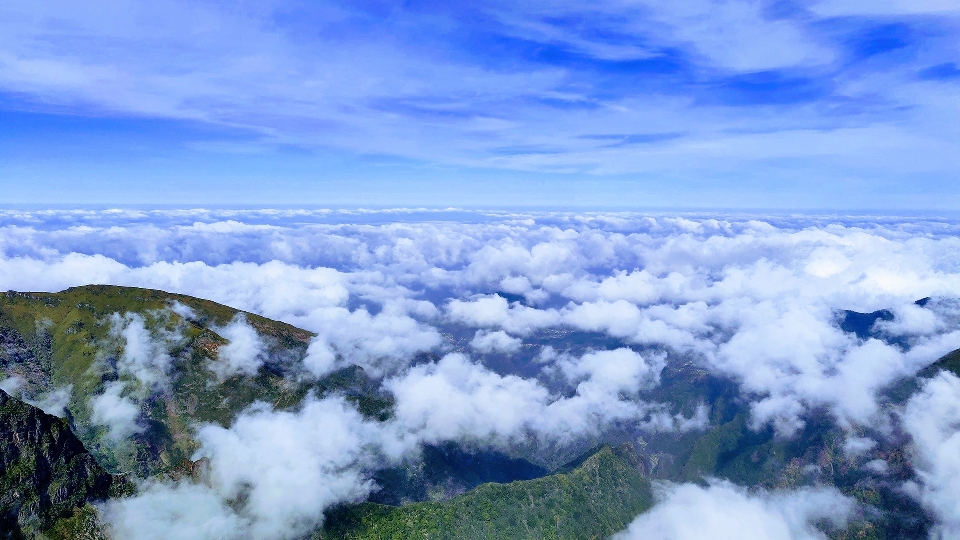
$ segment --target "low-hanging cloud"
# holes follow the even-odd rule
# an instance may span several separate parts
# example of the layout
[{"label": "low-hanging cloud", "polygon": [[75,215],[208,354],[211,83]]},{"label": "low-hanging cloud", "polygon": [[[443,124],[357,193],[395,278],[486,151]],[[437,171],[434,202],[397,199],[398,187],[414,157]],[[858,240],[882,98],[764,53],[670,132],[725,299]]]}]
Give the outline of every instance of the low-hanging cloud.
[{"label": "low-hanging cloud", "polygon": [[255,375],[266,359],[267,349],[263,340],[257,332],[247,321],[242,313],[235,316],[225,327],[216,329],[219,334],[229,342],[218,348],[216,361],[212,362],[210,366],[212,370],[221,380],[234,375],[243,375],[250,376]]},{"label": "low-hanging cloud", "polygon": [[341,397],[318,399],[310,395],[298,411],[275,411],[266,403],[256,403],[241,414],[229,428],[216,425],[198,425],[197,439],[201,446],[193,458],[205,460],[203,479],[174,482],[150,481],[141,486],[136,496],[109,500],[102,509],[106,522],[118,538],[141,540],[176,537],[201,540],[228,539],[264,540],[301,538],[322,523],[324,510],[338,503],[360,501],[375,487],[369,473],[376,467],[392,463],[411,448],[387,430],[364,418]]},{"label": "low-hanging cloud", "polygon": [[127,384],[119,381],[113,381],[105,385],[103,392],[90,398],[91,422],[107,428],[107,440],[113,443],[118,443],[132,435],[143,431],[144,427],[138,423],[140,412],[139,404],[125,393]]},{"label": "low-hanging cloud", "polygon": [[396,398],[396,422],[402,429],[430,442],[456,440],[505,445],[521,441],[527,436],[534,436],[549,442],[570,442],[586,435],[595,435],[609,423],[620,420],[651,421],[661,430],[696,429],[704,426],[701,422],[664,421],[660,406],[623,397],[656,385],[663,362],[662,356],[649,359],[629,349],[589,353],[579,358],[564,358],[558,365],[575,389],[572,396],[554,396],[538,381],[513,375],[501,375],[469,360],[464,354],[448,354],[437,362],[414,367],[403,375],[385,381],[384,385]]},{"label": "low-hanging cloud", "polygon": [[512,337],[502,330],[493,332],[478,330],[470,342],[470,346],[475,350],[481,353],[514,353],[520,350],[522,344],[522,340]]},{"label": "low-hanging cloud", "polygon": [[375,376],[393,373],[404,366],[414,355],[432,350],[440,345],[442,340],[438,330],[413,317],[423,310],[421,305],[407,306],[397,302],[387,301],[380,312],[374,315],[364,308],[353,310],[341,307],[334,307],[314,310],[304,315],[294,315],[288,320],[319,333],[311,342],[305,365],[314,375],[320,377],[337,368],[349,365],[359,365]]},{"label": "low-hanging cloud", "polygon": [[[178,331],[166,331],[163,327],[150,331],[143,316],[137,313],[113,313],[109,319],[111,337],[119,341],[121,352],[117,361],[117,370],[119,374],[132,377],[148,391],[156,387],[165,387],[168,383],[169,373],[173,360],[168,352],[170,345],[183,340]],[[167,314],[160,310],[150,314],[156,318],[166,318]]]},{"label": "low-hanging cloud", "polygon": [[768,492],[764,491],[753,493],[727,482],[714,481],[705,487],[694,484],[665,486],[661,488],[660,501],[653,509],[634,520],[626,530],[614,536],[613,540],[697,540],[705,538],[720,540],[824,540],[828,537],[816,525],[824,523],[838,530],[845,525],[856,504],[832,488],[804,488],[793,491]]},{"label": "low-hanging cloud", "polygon": [[47,414],[63,418],[66,414],[66,408],[69,402],[72,391],[72,385],[49,389],[40,389],[36,392],[30,392],[24,378],[18,375],[11,375],[0,380],[0,389],[12,397],[19,399],[42,410]]},{"label": "low-hanging cloud", "polygon": [[215,491],[204,485],[187,482],[172,485],[154,482],[142,485],[136,497],[110,499],[101,509],[104,520],[112,537],[134,540],[162,540],[173,538],[188,540],[202,540],[243,538],[243,531],[250,523],[237,514]]},{"label": "low-hanging cloud", "polygon": [[908,486],[908,490],[914,493],[927,508],[938,516],[937,525],[931,537],[944,539],[960,537],[960,500],[956,497],[960,490],[960,379],[951,373],[943,372],[925,384],[921,391],[908,402],[903,418],[905,427],[912,437],[918,482]]},{"label": "low-hanging cloud", "polygon": [[[385,381],[384,387],[396,398],[395,416],[384,423],[366,419],[342,397],[307,398],[298,411],[276,411],[267,403],[256,403],[241,414],[229,428],[211,424],[198,426],[196,439],[201,444],[193,459],[204,459],[206,473],[202,482],[148,483],[136,497],[107,503],[103,513],[113,529],[133,539],[157,538],[157,531],[193,524],[187,537],[272,539],[297,538],[322,524],[324,510],[339,503],[361,501],[376,488],[371,472],[415,455],[421,445],[455,441],[505,448],[531,435],[548,442],[569,441],[598,431],[606,421],[631,419],[652,424],[655,429],[682,430],[703,428],[705,418],[669,417],[656,405],[625,401],[619,393],[654,385],[663,361],[659,357],[650,361],[628,349],[590,353],[580,358],[565,358],[562,370],[579,383],[574,397],[556,397],[535,381],[511,375],[501,376],[459,354],[449,354],[435,363],[421,365]],[[197,509],[184,502],[196,499]],[[151,525],[138,530],[137,522]]]},{"label": "low-hanging cloud", "polygon": [[226,500],[244,499],[240,512],[249,524],[249,536],[254,539],[287,538],[308,532],[320,522],[324,510],[337,503],[362,500],[375,486],[365,473],[375,466],[386,445],[375,423],[366,420],[342,398],[318,400],[310,397],[298,412],[275,412],[263,404],[251,408],[238,418],[229,429],[214,425],[203,426],[196,436],[202,447],[197,456],[209,459],[210,480],[214,490]]}]

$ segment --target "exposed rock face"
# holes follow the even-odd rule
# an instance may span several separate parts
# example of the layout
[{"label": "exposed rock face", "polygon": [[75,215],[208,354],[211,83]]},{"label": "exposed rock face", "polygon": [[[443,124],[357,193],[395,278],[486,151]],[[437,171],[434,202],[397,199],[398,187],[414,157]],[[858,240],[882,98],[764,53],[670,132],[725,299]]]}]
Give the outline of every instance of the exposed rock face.
[{"label": "exposed rock face", "polygon": [[73,515],[75,508],[83,507],[87,502],[107,498],[114,479],[97,463],[71,431],[64,420],[47,414],[37,408],[12,398],[0,389],[0,539],[28,538],[48,529],[59,519]]}]

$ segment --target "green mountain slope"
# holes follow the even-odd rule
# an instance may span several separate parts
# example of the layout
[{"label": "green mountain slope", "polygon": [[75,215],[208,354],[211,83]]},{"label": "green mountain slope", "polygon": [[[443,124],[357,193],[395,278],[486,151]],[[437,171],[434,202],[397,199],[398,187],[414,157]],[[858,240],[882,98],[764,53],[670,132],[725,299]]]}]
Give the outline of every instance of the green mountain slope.
[{"label": "green mountain slope", "polygon": [[[66,409],[76,434],[104,467],[114,473],[131,472],[144,478],[159,473],[177,474],[190,468],[189,459],[196,447],[191,428],[206,421],[228,426],[238,413],[256,401],[268,402],[278,409],[294,407],[311,391],[321,394],[337,389],[358,402],[365,413],[379,416],[388,403],[375,394],[373,385],[360,368],[345,369],[317,382],[295,382],[297,377],[284,377],[285,370],[297,369],[313,334],[292,326],[201,299],[154,290],[111,286],[87,286],[68,289],[59,293],[0,293],[0,378],[17,377],[23,394],[37,400],[56,391],[70,392]],[[217,332],[241,314],[262,340],[267,350],[263,366],[253,375],[238,374],[221,379],[210,369],[227,340]],[[169,356],[168,379],[150,386],[118,368],[127,344],[118,336],[118,324],[127,324],[134,315],[149,335],[155,353]],[[121,397],[133,400],[139,409],[136,421],[140,429],[125,441],[110,440],[107,427],[96,422],[90,400],[118,381],[123,384]]]},{"label": "green mountain slope", "polygon": [[465,494],[441,503],[418,503],[395,507],[368,503],[340,508],[330,513],[327,524],[320,537],[325,540],[406,539],[601,539],[623,529],[637,515],[651,506],[653,499],[649,483],[643,475],[641,463],[630,444],[613,449],[606,447],[595,453],[574,470],[537,479],[503,484],[485,484]]},{"label": "green mountain slope", "polygon": [[917,375],[921,377],[932,377],[942,370],[950,371],[955,375],[960,376],[960,350],[956,350],[946,355],[930,366],[926,368]]}]

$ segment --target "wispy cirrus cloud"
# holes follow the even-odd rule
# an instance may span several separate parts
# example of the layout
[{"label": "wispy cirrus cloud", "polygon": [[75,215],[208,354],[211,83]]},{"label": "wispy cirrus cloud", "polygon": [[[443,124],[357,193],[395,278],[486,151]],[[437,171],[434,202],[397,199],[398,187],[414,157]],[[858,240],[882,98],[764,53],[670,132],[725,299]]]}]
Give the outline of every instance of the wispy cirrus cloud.
[{"label": "wispy cirrus cloud", "polygon": [[910,191],[895,175],[956,174],[956,102],[948,97],[956,92],[956,11],[949,3],[771,2],[740,0],[720,3],[703,1],[674,5],[609,1],[587,6],[566,2],[419,7],[361,4],[274,2],[226,6],[168,1],[149,5],[100,1],[80,9],[68,3],[5,6],[0,47],[0,87],[6,92],[8,109],[127,118],[169,119],[217,127],[210,134],[174,127],[171,137],[201,153],[222,150],[263,152],[279,146],[398,157],[443,167],[481,167],[533,172],[620,175],[666,174],[689,180],[705,177],[732,184],[772,177],[810,184],[822,177],[848,182],[872,180]]}]

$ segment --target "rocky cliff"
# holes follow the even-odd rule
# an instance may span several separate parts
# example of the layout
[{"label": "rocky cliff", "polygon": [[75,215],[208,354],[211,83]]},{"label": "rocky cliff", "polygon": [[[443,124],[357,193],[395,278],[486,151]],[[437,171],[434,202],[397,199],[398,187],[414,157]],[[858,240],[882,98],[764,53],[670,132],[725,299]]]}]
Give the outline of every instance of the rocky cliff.
[{"label": "rocky cliff", "polygon": [[110,493],[112,484],[118,482],[97,463],[71,431],[65,420],[47,414],[35,407],[12,398],[0,389],[0,539],[30,538],[53,527],[58,519],[67,518],[90,502],[105,499]]}]

